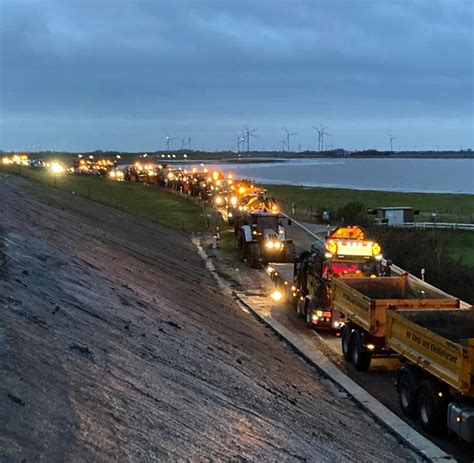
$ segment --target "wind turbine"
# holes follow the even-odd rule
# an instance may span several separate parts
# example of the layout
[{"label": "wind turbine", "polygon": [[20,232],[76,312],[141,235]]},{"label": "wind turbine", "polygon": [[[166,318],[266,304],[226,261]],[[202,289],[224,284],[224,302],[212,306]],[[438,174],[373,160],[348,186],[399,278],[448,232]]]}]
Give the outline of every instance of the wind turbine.
[{"label": "wind turbine", "polygon": [[390,147],[390,151],[393,152],[393,140],[398,138],[399,137],[394,137],[391,132],[392,131],[388,131]]},{"label": "wind turbine", "polygon": [[285,126],[283,129],[286,132],[285,143],[287,147],[287,151],[290,152],[290,137],[294,135],[296,135],[296,133],[290,133]]},{"label": "wind turbine", "polygon": [[324,151],[324,136],[326,135],[330,136],[330,135],[326,130],[327,127],[323,127],[323,126],[320,122],[320,127],[313,126],[313,127],[318,133],[318,150],[320,151]]},{"label": "wind turbine", "polygon": [[287,138],[283,138],[280,142],[281,142],[281,151],[283,152],[285,151],[286,139]]},{"label": "wind turbine", "polygon": [[171,138],[166,130],[165,129],[166,138],[165,136],[167,151],[170,151],[170,144]]},{"label": "wind turbine", "polygon": [[320,129],[316,126],[313,126],[313,127],[318,133],[318,151],[321,151],[321,133]]},{"label": "wind turbine", "polygon": [[256,132],[256,129],[251,130],[246,123],[243,125],[244,131],[244,136],[243,134],[244,142],[245,143],[246,143],[247,152],[251,151],[250,150],[250,137],[254,137],[256,135],[252,135]]}]

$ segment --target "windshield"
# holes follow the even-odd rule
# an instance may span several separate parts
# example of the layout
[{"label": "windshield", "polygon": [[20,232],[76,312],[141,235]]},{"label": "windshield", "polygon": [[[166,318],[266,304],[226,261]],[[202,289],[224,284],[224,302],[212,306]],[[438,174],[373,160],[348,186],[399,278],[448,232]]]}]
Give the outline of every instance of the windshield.
[{"label": "windshield", "polygon": [[364,261],[362,262],[331,262],[329,265],[329,274],[335,276],[355,276],[353,277],[362,276],[366,276],[377,275],[377,267],[375,262],[371,261]]},{"label": "windshield", "polygon": [[257,218],[257,228],[259,231],[263,231],[264,229],[268,229],[277,230],[278,226],[278,218],[274,216],[269,216],[267,217],[263,216]]}]

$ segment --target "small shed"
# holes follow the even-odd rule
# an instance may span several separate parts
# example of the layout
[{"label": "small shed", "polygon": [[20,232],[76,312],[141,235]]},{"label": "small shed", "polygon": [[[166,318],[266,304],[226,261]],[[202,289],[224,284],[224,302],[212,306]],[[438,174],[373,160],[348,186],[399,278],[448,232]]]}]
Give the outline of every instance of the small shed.
[{"label": "small shed", "polygon": [[389,226],[396,226],[408,222],[414,222],[414,217],[415,213],[414,208],[410,207],[380,207],[376,209],[377,218],[386,220]]}]

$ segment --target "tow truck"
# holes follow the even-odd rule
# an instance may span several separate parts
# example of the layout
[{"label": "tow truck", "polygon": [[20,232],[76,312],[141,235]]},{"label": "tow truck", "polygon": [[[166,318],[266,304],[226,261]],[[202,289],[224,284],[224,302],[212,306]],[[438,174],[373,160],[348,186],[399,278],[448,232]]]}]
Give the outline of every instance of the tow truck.
[{"label": "tow truck", "polygon": [[382,269],[381,263],[383,258],[380,245],[375,241],[366,239],[366,232],[360,226],[347,226],[336,228],[325,241],[317,239],[312,243],[310,251],[302,254],[299,259],[293,285],[293,305],[298,315],[304,318],[308,327],[314,327],[339,330],[344,325],[344,316],[334,309],[332,298],[332,288],[334,280],[341,278],[368,277],[376,278],[383,275],[389,269]]},{"label": "tow truck", "polygon": [[[248,264],[253,268],[259,268],[262,264],[265,265],[269,262],[294,262],[295,258],[295,247],[294,242],[286,238],[286,232],[282,221],[287,218],[280,214],[278,210],[269,210],[265,208],[260,210],[244,211],[239,223],[237,236],[239,257],[243,260],[247,260]],[[291,225],[291,220],[288,220],[288,224]]]}]

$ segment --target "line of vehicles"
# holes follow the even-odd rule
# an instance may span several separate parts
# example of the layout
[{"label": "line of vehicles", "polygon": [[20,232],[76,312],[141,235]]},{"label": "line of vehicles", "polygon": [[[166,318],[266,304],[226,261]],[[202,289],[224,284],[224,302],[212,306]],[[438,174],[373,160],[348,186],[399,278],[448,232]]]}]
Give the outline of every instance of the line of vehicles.
[{"label": "line of vehicles", "polygon": [[252,267],[266,269],[275,285],[309,327],[334,331],[341,339],[343,357],[359,371],[368,371],[373,358],[399,357],[402,365],[397,374],[397,389],[401,411],[409,417],[416,417],[426,431],[437,433],[447,429],[469,443],[474,443],[474,310],[461,307],[459,300],[408,274],[392,276],[391,262],[383,259],[381,244],[368,237],[366,231],[357,225],[337,227],[324,239],[315,239],[309,250],[297,256],[294,243],[288,239],[285,226],[291,224],[291,219],[281,213],[277,204],[266,192],[248,180],[237,179],[220,171],[201,168],[184,169],[140,160],[129,166],[118,166],[113,162],[78,159],[73,172],[104,175],[111,180],[154,184],[211,202],[234,229],[239,256]]}]

